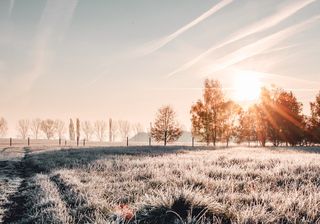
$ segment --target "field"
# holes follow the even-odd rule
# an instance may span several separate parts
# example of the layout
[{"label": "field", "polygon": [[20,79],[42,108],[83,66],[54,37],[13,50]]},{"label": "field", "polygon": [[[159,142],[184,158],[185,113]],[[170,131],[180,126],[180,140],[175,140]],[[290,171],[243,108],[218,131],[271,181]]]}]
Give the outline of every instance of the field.
[{"label": "field", "polygon": [[7,223],[201,223],[320,223],[320,151],[316,148],[305,150],[294,148],[254,148],[238,147],[223,149],[181,147],[139,146],[141,147],[120,147],[64,149],[18,148],[8,148],[0,149],[0,222]]}]

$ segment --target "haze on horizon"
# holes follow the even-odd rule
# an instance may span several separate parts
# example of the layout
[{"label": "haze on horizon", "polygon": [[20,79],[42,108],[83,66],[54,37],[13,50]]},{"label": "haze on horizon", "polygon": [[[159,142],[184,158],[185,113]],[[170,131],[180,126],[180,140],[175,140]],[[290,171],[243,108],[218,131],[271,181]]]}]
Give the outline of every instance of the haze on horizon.
[{"label": "haze on horizon", "polygon": [[[201,1],[187,0],[182,2],[166,0],[161,1],[140,0],[136,1],[34,0],[1,0],[0,5],[0,115],[7,119],[10,129],[9,133],[13,133],[17,120],[21,118],[59,118],[65,120],[78,117],[84,120],[92,120],[112,118],[140,122],[147,127],[159,107],[165,104],[173,105],[182,124],[188,129],[190,125],[190,105],[201,97],[203,82],[207,77],[219,80],[229,96],[239,101],[241,105],[251,104],[254,99],[249,97],[253,91],[239,98],[239,89],[242,94],[247,82],[248,88],[256,88],[257,84],[264,86],[274,84],[285,89],[292,90],[304,105],[304,110],[308,112],[309,104],[320,89],[320,66],[319,62],[320,48],[320,0],[263,0],[259,1],[205,0]],[[253,87],[248,84],[251,80],[256,80]]]}]

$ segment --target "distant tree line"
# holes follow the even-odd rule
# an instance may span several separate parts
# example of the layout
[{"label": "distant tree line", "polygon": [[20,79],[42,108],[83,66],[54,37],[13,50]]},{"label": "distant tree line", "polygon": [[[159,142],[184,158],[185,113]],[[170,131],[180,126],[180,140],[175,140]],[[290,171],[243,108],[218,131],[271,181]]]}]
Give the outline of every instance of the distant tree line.
[{"label": "distant tree line", "polygon": [[270,88],[262,87],[259,102],[254,104],[245,110],[239,105],[231,100],[227,100],[222,90],[221,84],[216,80],[211,80],[207,79],[204,83],[203,99],[198,100],[191,108],[192,134],[199,140],[214,145],[218,142],[225,142],[227,146],[231,140],[238,143],[247,142],[249,146],[254,142],[264,147],[268,142],[275,146],[288,145],[292,146],[301,145],[308,146],[320,143],[320,92],[316,97],[315,101],[310,103],[311,115],[307,116],[302,113],[302,103],[297,100],[292,91],[287,91],[283,89],[274,87]]},{"label": "distant tree line", "polygon": [[[125,120],[121,120],[115,121],[109,118],[109,126],[106,121],[102,120],[98,120],[94,122],[86,121],[81,122],[77,117],[74,124],[73,118],[69,120],[69,126],[67,127],[64,121],[57,119],[56,120],[50,119],[46,119],[42,120],[38,118],[33,120],[25,119],[21,119],[17,122],[16,129],[19,138],[24,139],[30,137],[35,139],[39,139],[42,135],[47,139],[52,139],[57,138],[62,139],[66,138],[66,134],[68,134],[69,139],[73,141],[82,139],[86,139],[88,142],[94,138],[101,142],[107,140],[107,136],[109,135],[109,141],[112,142],[117,140],[123,140],[131,134],[135,135],[140,132],[144,132],[144,127],[139,123],[131,123]],[[0,118],[0,137],[5,137],[8,130],[8,126],[7,122],[4,118]]]}]

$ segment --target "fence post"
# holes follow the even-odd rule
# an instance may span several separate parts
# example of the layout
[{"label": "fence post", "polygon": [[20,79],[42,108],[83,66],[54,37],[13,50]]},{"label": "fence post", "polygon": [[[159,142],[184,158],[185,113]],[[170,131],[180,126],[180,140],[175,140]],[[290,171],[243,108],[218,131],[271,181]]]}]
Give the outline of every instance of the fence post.
[{"label": "fence post", "polygon": [[84,140],[83,138],[83,146],[85,146],[86,142],[85,138]]},{"label": "fence post", "polygon": [[194,147],[194,137],[192,137],[192,147]]},{"label": "fence post", "polygon": [[65,147],[67,144],[67,140],[65,140]]},{"label": "fence post", "polygon": [[30,137],[28,137],[27,141],[27,145],[30,146]]},{"label": "fence post", "polygon": [[126,140],[127,144],[126,142],[127,148],[129,145],[129,138],[127,136],[127,142]]},{"label": "fence post", "polygon": [[149,137],[149,146],[151,146],[151,137]]},{"label": "fence post", "polygon": [[12,138],[10,138],[9,142],[11,143],[9,143],[11,147],[12,145]]},{"label": "fence post", "polygon": [[61,146],[61,138],[59,138],[59,146]]},{"label": "fence post", "polygon": [[79,137],[77,137],[77,148],[79,145]]}]

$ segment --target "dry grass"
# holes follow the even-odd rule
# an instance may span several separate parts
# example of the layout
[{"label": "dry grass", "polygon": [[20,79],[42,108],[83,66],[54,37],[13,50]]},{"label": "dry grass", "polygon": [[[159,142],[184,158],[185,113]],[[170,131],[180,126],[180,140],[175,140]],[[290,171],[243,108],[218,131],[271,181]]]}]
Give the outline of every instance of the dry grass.
[{"label": "dry grass", "polygon": [[315,151],[311,152],[283,149],[237,148],[213,150],[191,150],[187,148],[177,147],[161,148],[136,147],[130,148],[87,149],[39,152],[30,154],[24,161],[28,173],[27,186],[23,191],[29,202],[21,220],[28,220],[33,222],[76,223],[316,223],[320,223],[320,154]]}]

